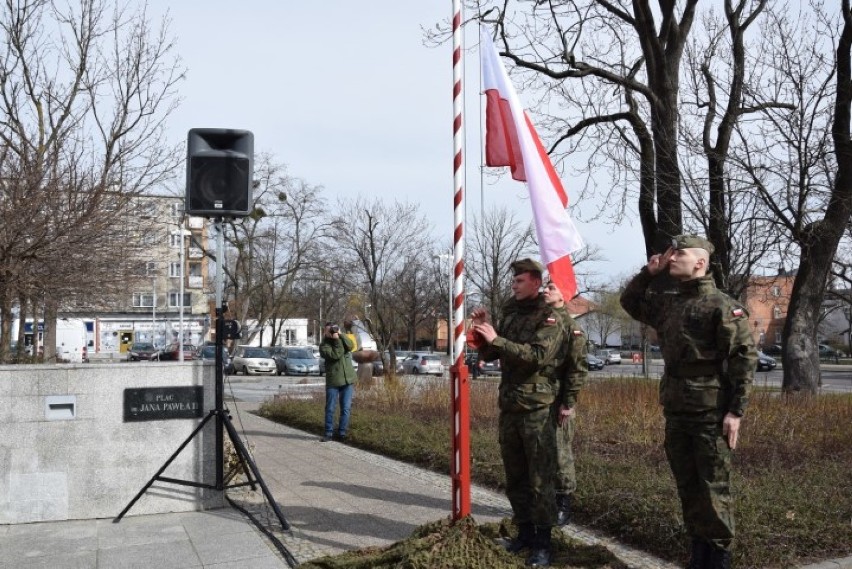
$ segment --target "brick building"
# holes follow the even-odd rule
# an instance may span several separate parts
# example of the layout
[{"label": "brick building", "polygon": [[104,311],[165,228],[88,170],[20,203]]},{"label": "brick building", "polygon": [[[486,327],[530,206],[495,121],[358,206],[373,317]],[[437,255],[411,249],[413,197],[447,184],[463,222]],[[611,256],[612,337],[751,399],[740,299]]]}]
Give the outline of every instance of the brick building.
[{"label": "brick building", "polygon": [[745,291],[743,300],[749,313],[752,334],[755,344],[761,348],[782,343],[782,334],[791,296],[795,274],[790,272],[782,272],[777,275],[771,276],[756,276],[750,277],[748,286]]}]

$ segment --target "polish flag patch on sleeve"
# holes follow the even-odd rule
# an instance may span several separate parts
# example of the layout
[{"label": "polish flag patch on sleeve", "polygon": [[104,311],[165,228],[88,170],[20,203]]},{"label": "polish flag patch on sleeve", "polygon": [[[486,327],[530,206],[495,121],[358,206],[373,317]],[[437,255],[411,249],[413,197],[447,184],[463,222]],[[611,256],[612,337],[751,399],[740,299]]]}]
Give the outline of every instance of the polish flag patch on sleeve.
[{"label": "polish flag patch on sleeve", "polygon": [[556,324],[556,319],[553,317],[548,317],[545,321],[545,325],[552,325]]},{"label": "polish flag patch on sleeve", "polygon": [[583,334],[582,330],[575,329],[574,331],[573,329],[573,335],[576,336],[582,336]]},{"label": "polish flag patch on sleeve", "polygon": [[744,316],[745,314],[744,310],[742,308],[736,307],[737,308],[733,308],[731,312],[733,316],[738,318]]}]

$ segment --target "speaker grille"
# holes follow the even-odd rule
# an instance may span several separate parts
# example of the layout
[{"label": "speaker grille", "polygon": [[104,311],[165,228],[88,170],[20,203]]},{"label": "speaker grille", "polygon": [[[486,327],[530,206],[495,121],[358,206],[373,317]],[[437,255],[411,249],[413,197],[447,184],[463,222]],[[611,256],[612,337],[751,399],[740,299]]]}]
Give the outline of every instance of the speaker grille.
[{"label": "speaker grille", "polygon": [[223,156],[191,156],[190,161],[190,185],[188,189],[189,205],[187,213],[222,215],[237,214],[247,215],[249,211],[249,194],[250,162],[248,158],[237,156]]}]

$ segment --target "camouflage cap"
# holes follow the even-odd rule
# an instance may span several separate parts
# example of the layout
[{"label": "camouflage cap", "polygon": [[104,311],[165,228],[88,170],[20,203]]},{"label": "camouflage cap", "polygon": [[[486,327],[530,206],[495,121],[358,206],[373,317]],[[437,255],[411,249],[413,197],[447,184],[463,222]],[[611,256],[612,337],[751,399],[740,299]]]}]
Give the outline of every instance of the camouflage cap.
[{"label": "camouflage cap", "polygon": [[706,250],[709,254],[713,253],[715,248],[711,242],[704,238],[696,235],[680,235],[672,238],[672,248],[677,249],[698,248]]},{"label": "camouflage cap", "polygon": [[544,271],[544,267],[538,262],[529,258],[525,258],[513,262],[510,266],[514,276],[527,272],[537,273],[539,277],[541,276]]}]

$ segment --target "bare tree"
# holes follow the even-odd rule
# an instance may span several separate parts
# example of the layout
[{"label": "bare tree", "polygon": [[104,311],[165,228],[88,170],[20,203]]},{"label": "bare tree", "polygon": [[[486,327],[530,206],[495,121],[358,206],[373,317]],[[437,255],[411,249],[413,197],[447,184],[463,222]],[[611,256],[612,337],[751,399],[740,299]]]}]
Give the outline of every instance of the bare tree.
[{"label": "bare tree", "polygon": [[225,236],[228,246],[236,252],[232,264],[224,263],[223,269],[235,300],[236,317],[242,321],[254,319],[260,332],[269,324],[272,328],[272,338],[262,338],[263,343],[277,343],[285,319],[303,312],[304,307],[297,303],[298,291],[294,288],[300,276],[318,264],[321,257],[323,239],[328,228],[326,205],[319,188],[287,175],[284,167],[267,154],[259,157],[256,175],[255,204],[249,217],[228,221]]},{"label": "bare tree", "polygon": [[[774,216],[776,231],[783,231],[795,246],[781,255],[799,255],[799,262],[784,328],[785,348],[783,354],[785,391],[815,393],[820,383],[816,325],[819,320],[824,292],[837,248],[852,215],[852,143],[850,139],[850,107],[852,103],[852,80],[850,76],[850,47],[852,43],[852,19],[848,0],[841,5],[842,31],[838,37],[834,31],[836,24],[815,5],[813,17],[800,14],[794,19],[782,13],[774,13],[764,33],[766,65],[769,71],[762,87],[776,92],[785,91],[794,99],[796,110],[790,113],[776,108],[765,110],[770,126],[757,132],[741,133],[746,152],[740,166]],[[825,56],[825,42],[836,40],[836,60]]]},{"label": "bare tree", "polygon": [[[683,3],[661,2],[653,8],[648,0],[633,1],[632,10],[606,0],[587,0],[561,3],[501,3],[483,16],[483,20],[494,25],[503,49],[500,53],[524,69],[548,82],[578,79],[591,84],[578,88],[576,97],[583,102],[605,99],[606,107],[596,102],[584,107],[589,113],[564,130],[563,137],[576,136],[588,128],[610,125],[612,130],[592,145],[630,144],[641,160],[639,170],[639,213],[648,254],[658,248],[658,234],[671,236],[682,232],[681,176],[678,161],[678,122],[680,66],[684,48],[694,19],[697,0],[688,0]],[[602,93],[615,94],[615,98],[600,97]]]},{"label": "bare tree", "polygon": [[77,4],[61,4],[43,0],[8,1],[0,7],[0,28],[5,39],[0,48],[0,209],[5,230],[0,237],[0,334],[0,360],[8,342],[11,295],[22,293],[43,303],[48,320],[45,341],[45,357],[53,357],[56,313],[61,301],[85,288],[111,284],[118,270],[99,257],[117,219],[135,195],[168,178],[179,161],[179,153],[163,143],[164,122],[176,106],[175,86],[183,75],[164,21],[153,28],[143,7],[134,12],[96,0],[82,0]]},{"label": "bare tree", "polygon": [[533,226],[521,222],[514,214],[505,207],[487,210],[483,218],[474,218],[466,239],[466,274],[469,286],[477,303],[485,306],[496,318],[501,312],[501,308],[511,295],[510,285],[511,279],[510,263],[521,258],[537,256]]},{"label": "bare tree", "polygon": [[[409,308],[419,306],[418,295],[425,293],[426,283],[419,280],[416,275],[425,265],[424,257],[431,256],[429,226],[416,205],[401,203],[386,204],[376,199],[359,198],[339,201],[331,235],[334,249],[341,267],[341,278],[345,292],[369,305],[369,314],[351,314],[347,316],[362,316],[382,352],[405,332],[400,301]],[[408,292],[400,295],[400,288]],[[406,288],[401,281],[410,283]]]}]

